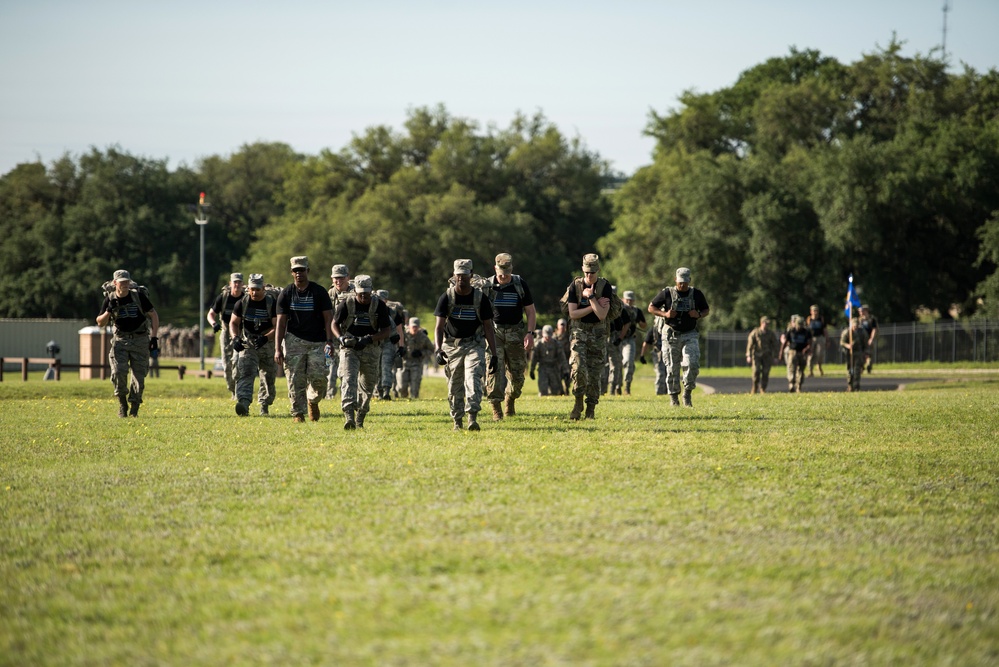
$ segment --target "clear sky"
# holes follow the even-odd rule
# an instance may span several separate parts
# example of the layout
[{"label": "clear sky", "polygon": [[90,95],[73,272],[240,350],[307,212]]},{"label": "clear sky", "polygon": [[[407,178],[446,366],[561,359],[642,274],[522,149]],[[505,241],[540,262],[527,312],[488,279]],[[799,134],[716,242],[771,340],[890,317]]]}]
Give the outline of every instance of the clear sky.
[{"label": "clear sky", "polygon": [[[573,1],[333,0],[0,0],[0,175],[20,163],[117,146],[132,154],[192,166],[202,156],[231,154],[247,143],[276,140],[311,155],[326,147],[336,151],[370,126],[387,125],[400,131],[409,109],[443,103],[450,114],[505,129],[518,111],[531,115],[539,110],[567,136],[578,136],[618,170],[629,174],[651,161],[653,142],[642,134],[651,109],[661,113],[677,107],[677,97],[687,88],[707,93],[733,84],[741,72],[770,58],[786,55],[790,47],[814,49],[848,64],[890,43],[893,33],[904,43],[903,55],[927,54],[941,45],[945,0],[658,0]],[[949,0],[947,50],[953,72],[965,63],[980,72],[999,67],[999,0]]]}]

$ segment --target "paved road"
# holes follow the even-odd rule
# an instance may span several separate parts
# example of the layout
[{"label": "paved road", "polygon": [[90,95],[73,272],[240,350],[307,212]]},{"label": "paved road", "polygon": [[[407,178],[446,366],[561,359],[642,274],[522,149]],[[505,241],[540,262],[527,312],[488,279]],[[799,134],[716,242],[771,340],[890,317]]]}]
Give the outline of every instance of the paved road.
[{"label": "paved road", "polygon": [[[750,378],[704,377],[698,379],[697,386],[707,393],[731,394],[736,393],[748,393],[753,385]],[[876,373],[865,374],[861,381],[861,391],[893,391],[901,389],[907,384],[930,379],[926,377],[908,377],[880,375]],[[806,377],[802,387],[802,392],[846,392],[846,380],[845,375],[820,377]],[[788,393],[788,385],[783,368],[777,367],[771,373],[767,393]]]}]

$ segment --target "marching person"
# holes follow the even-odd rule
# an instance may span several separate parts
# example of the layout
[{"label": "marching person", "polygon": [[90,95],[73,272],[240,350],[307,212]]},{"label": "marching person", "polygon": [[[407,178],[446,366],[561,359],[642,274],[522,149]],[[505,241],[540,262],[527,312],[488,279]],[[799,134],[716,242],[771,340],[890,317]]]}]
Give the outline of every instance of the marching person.
[{"label": "marching person", "polygon": [[681,266],[675,272],[675,286],[664,288],[648,306],[648,312],[665,319],[665,326],[662,331],[662,353],[666,371],[666,383],[672,406],[680,405],[679,396],[682,372],[683,396],[683,406],[692,407],[691,393],[696,386],[696,379],[699,373],[699,335],[696,328],[699,321],[709,314],[708,303],[702,291],[691,286],[691,269]]},{"label": "marching person", "polygon": [[648,329],[644,338],[639,359],[642,364],[648,363],[645,357],[649,352],[655,373],[654,380],[655,395],[667,395],[666,382],[666,372],[662,357],[662,344],[661,327],[658,318],[653,326]]},{"label": "marching person", "polygon": [[[552,325],[545,325],[542,329],[542,335],[541,340],[537,342],[534,348],[530,366],[530,376],[532,380],[537,379],[539,396],[558,395],[563,393],[562,376],[570,371],[560,343],[553,336],[554,331]],[[538,374],[534,373],[537,368]]]},{"label": "marching person", "polygon": [[787,370],[787,377],[789,385],[789,392],[800,393],[805,375],[806,360],[812,342],[811,331],[805,326],[804,319],[799,315],[793,315],[789,326],[782,337],[780,353],[785,359]]},{"label": "marching person", "polygon": [[847,374],[847,392],[860,391],[860,383],[864,368],[866,354],[869,348],[868,337],[856,316],[850,319],[850,326],[841,333],[840,342],[840,347],[846,354]]},{"label": "marching person", "polygon": [[220,335],[220,353],[227,387],[233,399],[236,400],[235,384],[234,351],[232,346],[233,340],[230,334],[230,319],[234,306],[244,297],[243,278],[243,273],[232,273],[228,284],[215,299],[207,314],[206,318],[215,333]]},{"label": "marching person", "polygon": [[114,394],[119,400],[119,417],[137,417],[139,406],[143,401],[144,381],[148,372],[150,353],[158,349],[159,317],[145,291],[133,285],[128,270],[118,270],[113,273],[114,291],[106,295],[96,320],[97,326],[104,327],[111,323],[114,327],[109,358]]},{"label": "marching person", "polygon": [[[571,338],[567,320],[564,318],[558,318],[553,336],[559,343],[562,349],[566,364],[564,368],[568,369],[571,351]],[[562,395],[571,395],[570,376],[570,372],[566,371],[563,375],[561,379],[563,387]]]},{"label": "marching person", "polygon": [[609,282],[599,277],[599,257],[596,253],[585,254],[582,263],[583,278],[574,278],[568,289],[567,301],[571,333],[570,371],[572,391],[575,401],[569,420],[579,420],[582,416],[584,401],[586,405],[585,418],[595,419],[595,409],[601,393],[601,375],[605,357],[605,349],[608,327],[607,319],[613,292]]},{"label": "marching person", "polygon": [[439,299],[435,311],[435,354],[438,365],[445,366],[450,412],[456,430],[463,429],[463,416],[468,413],[468,431],[480,431],[477,416],[480,411],[484,380],[486,347],[491,355],[489,372],[495,372],[498,361],[492,318],[492,305],[479,288],[471,287],[472,263],[471,259],[456,259],[453,268],[454,285],[449,287]]},{"label": "marching person", "polygon": [[829,342],[828,338],[827,325],[818,305],[811,305],[810,313],[805,322],[806,327],[810,329],[812,336],[812,344],[806,361],[808,369],[808,377],[814,377],[814,369],[817,365],[820,376],[824,375],[822,365],[825,358],[825,353]]},{"label": "marching person", "polygon": [[[488,293],[493,305],[493,322],[498,360],[494,366],[496,370],[488,373],[486,379],[486,389],[495,421],[501,420],[505,416],[515,416],[515,402],[521,395],[528,363],[528,357],[534,346],[534,331],[536,323],[536,310],[529,286],[522,277],[513,273],[513,257],[508,253],[501,253],[495,256],[494,273],[488,284]],[[524,320],[526,313],[526,327]]]},{"label": "marching person", "polygon": [[402,367],[397,372],[397,384],[400,397],[418,399],[422,380],[424,361],[434,353],[434,346],[427,333],[421,326],[419,318],[410,317],[404,335],[405,354]]},{"label": "marching person", "polygon": [[626,290],[623,294],[622,299],[624,306],[622,310],[627,312],[631,323],[628,331],[621,343],[622,364],[624,371],[624,395],[630,395],[630,391],[636,366],[635,361],[638,356],[637,334],[645,332],[647,323],[643,312],[638,308],[634,306],[635,300],[635,293],[631,290]]},{"label": "marching person", "polygon": [[357,275],[354,281],[354,293],[338,306],[332,322],[332,331],[340,346],[341,405],[344,416],[344,430],[351,430],[364,427],[365,418],[370,409],[371,396],[378,390],[381,370],[382,342],[389,338],[392,331],[392,319],[387,304],[377,295],[372,294],[372,277],[365,275]]},{"label": "marching person", "polygon": [[859,323],[862,331],[865,332],[868,338],[865,356],[866,371],[869,375],[872,370],[872,361],[871,356],[875,348],[875,342],[878,332],[878,321],[871,313],[869,305],[861,305]]},{"label": "marching person", "polygon": [[[353,290],[348,266],[344,264],[337,264],[332,266],[331,275],[332,284],[328,291],[334,312],[339,305],[344,302]],[[334,340],[328,363],[326,399],[331,399],[335,398],[337,390],[339,359],[339,342]]]},{"label": "marching person", "polygon": [[772,364],[779,360],[780,348],[780,343],[775,332],[769,328],[770,320],[767,316],[762,316],[759,322],[759,326],[751,331],[747,339],[746,357],[747,363],[751,363],[752,373],[752,385],[751,394],[766,393]]},{"label": "marching person", "polygon": [[294,422],[304,422],[306,411],[313,422],[320,419],[319,404],[326,394],[327,386],[325,357],[332,353],[333,335],[331,326],[333,318],[332,302],[327,291],[318,284],[309,280],[309,262],[306,256],[291,257],[291,271],[294,281],[283,289],[277,299],[274,362],[284,365]]},{"label": "marching person", "polygon": [[274,359],[274,327],[276,320],[276,299],[266,293],[263,274],[250,274],[247,293],[234,307],[229,322],[229,331],[235,355],[235,380],[237,400],[235,411],[239,416],[247,416],[251,402],[255,378],[259,375],[260,382],[258,397],[260,416],[269,415],[269,407],[276,398],[275,384],[277,369]]},{"label": "marching person", "polygon": [[380,379],[376,388],[378,396],[381,400],[391,400],[396,373],[396,367],[400,365],[405,353],[403,337],[406,320],[406,312],[402,303],[389,300],[390,294],[388,290],[381,289],[374,293],[385,303],[392,321],[390,336],[381,344],[380,373]]}]

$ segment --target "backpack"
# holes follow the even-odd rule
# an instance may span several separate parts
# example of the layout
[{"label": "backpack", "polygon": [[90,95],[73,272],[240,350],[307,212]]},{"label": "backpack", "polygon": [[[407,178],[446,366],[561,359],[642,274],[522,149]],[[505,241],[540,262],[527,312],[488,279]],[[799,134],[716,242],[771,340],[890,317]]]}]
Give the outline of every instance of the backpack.
[{"label": "backpack", "polygon": [[[583,288],[583,277],[576,277],[567,287],[559,302],[560,310],[564,318],[569,319],[568,299],[570,290],[575,284],[577,295],[582,293]],[[613,290],[608,313],[604,321],[609,323],[619,317],[624,305],[622,300]],[[600,277],[594,287],[596,293],[603,293],[603,284],[607,283],[605,278]]]},{"label": "backpack", "polygon": [[[355,295],[349,295],[345,303],[346,303],[347,314],[343,324],[340,327],[341,332],[346,334],[348,329],[352,326],[355,320],[356,306],[357,303]],[[372,328],[378,331],[377,322],[377,308],[381,300],[376,294],[371,293],[371,302],[368,309],[369,319]]]},{"label": "backpack", "polygon": [[[141,300],[139,296],[140,293],[149,298],[149,292],[147,287],[136,283],[130,280],[129,287],[129,291],[138,308],[140,315],[145,316],[147,324],[147,327],[150,322],[150,318],[143,308]],[[102,291],[105,297],[109,299],[116,293],[115,281],[109,280],[102,284]],[[116,318],[112,313],[112,323]]]}]

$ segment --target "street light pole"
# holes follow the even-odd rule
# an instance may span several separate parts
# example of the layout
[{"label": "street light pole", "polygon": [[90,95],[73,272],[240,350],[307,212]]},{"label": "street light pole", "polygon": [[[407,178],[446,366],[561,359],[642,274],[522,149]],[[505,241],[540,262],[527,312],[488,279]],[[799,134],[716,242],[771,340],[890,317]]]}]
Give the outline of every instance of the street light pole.
[{"label": "street light pole", "polygon": [[197,209],[197,216],[194,220],[200,229],[200,289],[198,298],[199,304],[199,326],[200,368],[203,372],[205,368],[204,337],[204,329],[205,315],[204,311],[205,259],[205,227],[208,223],[207,210],[211,205],[205,203],[205,193],[201,192],[199,197],[199,201]]}]

